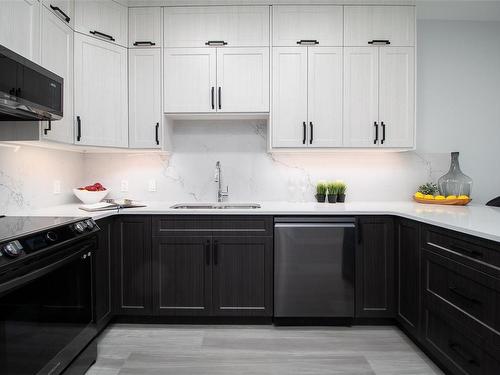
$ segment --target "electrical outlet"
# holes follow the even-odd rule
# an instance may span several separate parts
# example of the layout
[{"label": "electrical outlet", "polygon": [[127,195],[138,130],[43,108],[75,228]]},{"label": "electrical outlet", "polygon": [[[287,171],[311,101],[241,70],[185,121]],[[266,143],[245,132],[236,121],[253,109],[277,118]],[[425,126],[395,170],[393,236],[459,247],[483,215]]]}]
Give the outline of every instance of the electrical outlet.
[{"label": "electrical outlet", "polygon": [[53,183],[53,193],[56,194],[60,194],[61,192],[61,181],[59,180],[55,180]]},{"label": "electrical outlet", "polygon": [[128,192],[129,190],[129,185],[127,180],[122,180],[121,183],[121,192]]},{"label": "electrical outlet", "polygon": [[156,181],[155,179],[150,179],[148,183],[148,191],[151,192],[156,192],[157,188]]}]

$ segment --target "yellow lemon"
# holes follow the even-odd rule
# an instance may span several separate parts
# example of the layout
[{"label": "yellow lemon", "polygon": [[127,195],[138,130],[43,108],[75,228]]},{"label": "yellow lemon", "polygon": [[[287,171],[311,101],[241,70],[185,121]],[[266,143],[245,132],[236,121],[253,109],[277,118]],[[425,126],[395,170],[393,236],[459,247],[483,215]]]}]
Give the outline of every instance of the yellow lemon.
[{"label": "yellow lemon", "polygon": [[445,198],[448,200],[453,200],[457,199],[457,196],[453,195],[450,195]]},{"label": "yellow lemon", "polygon": [[435,199],[433,195],[425,195],[424,198],[428,200],[433,200]]},{"label": "yellow lemon", "polygon": [[435,200],[444,200],[447,198],[443,197],[445,196],[439,195],[435,197]]},{"label": "yellow lemon", "polygon": [[457,199],[463,200],[467,200],[470,198],[466,195],[461,195],[457,197],[459,198]]},{"label": "yellow lemon", "polygon": [[424,194],[421,193],[421,192],[417,192],[414,194],[415,198],[423,199],[424,198]]}]

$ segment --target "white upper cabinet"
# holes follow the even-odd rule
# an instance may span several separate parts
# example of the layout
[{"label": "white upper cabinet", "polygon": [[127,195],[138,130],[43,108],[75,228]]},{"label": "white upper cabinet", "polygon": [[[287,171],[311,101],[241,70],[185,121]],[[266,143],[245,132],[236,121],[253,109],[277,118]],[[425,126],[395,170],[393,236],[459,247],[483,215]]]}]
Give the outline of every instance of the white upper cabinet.
[{"label": "white upper cabinet", "polygon": [[160,7],[146,7],[144,8],[130,8],[129,11],[129,27],[128,25],[129,35],[128,40],[130,48],[161,47],[162,12]]},{"label": "white upper cabinet", "polygon": [[129,49],[129,148],[160,148],[161,140],[161,51],[160,48],[150,49]]},{"label": "white upper cabinet", "polygon": [[343,6],[317,5],[312,5],[284,6],[278,5],[273,7],[273,46],[296,46],[302,42],[304,44],[317,42],[319,46],[343,46]]},{"label": "white upper cabinet", "polygon": [[250,48],[217,48],[217,112],[269,112],[269,47],[252,47]]},{"label": "white upper cabinet", "polygon": [[377,147],[380,137],[376,134],[381,131],[378,122],[378,101],[379,79],[379,48],[361,47],[350,47],[344,49],[344,146],[351,147]]},{"label": "white upper cabinet", "polygon": [[343,141],[342,134],[342,101],[343,51],[342,47],[319,47],[317,48],[308,48],[308,129],[309,133],[308,140],[308,147],[337,147],[342,146]]},{"label": "white upper cabinet", "polygon": [[127,47],[128,8],[112,0],[76,0],[75,19],[75,30],[84,34],[103,40]]},{"label": "white upper cabinet", "polygon": [[42,136],[44,139],[66,143],[74,143],[73,130],[73,31],[68,25],[57,16],[44,7],[42,13],[41,44],[41,65],[45,68],[64,78],[63,119],[51,123],[50,131],[47,122],[42,122]]},{"label": "white upper cabinet", "polygon": [[272,106],[271,122],[272,126],[272,146],[290,148],[305,147],[307,144],[307,47],[279,47],[273,49],[273,83]]},{"label": "white upper cabinet", "polygon": [[381,137],[380,145],[387,147],[414,147],[415,117],[415,60],[413,47],[391,47],[391,48],[380,48],[380,75],[379,118],[381,129]]},{"label": "white upper cabinet", "polygon": [[26,58],[35,62],[40,62],[40,3],[36,0],[2,0],[0,3],[0,44],[10,49]]},{"label": "white upper cabinet", "polygon": [[216,108],[216,49],[196,48],[165,48],[164,53],[164,111],[168,113],[196,113],[215,112]]},{"label": "white upper cabinet", "polygon": [[92,37],[75,33],[74,49],[75,107],[76,144],[97,146],[120,147],[128,147],[128,139],[127,49]]},{"label": "white upper cabinet", "polygon": [[392,46],[415,46],[415,7],[411,6],[345,6],[344,11],[344,46],[367,46],[371,44],[384,44],[388,42]]},{"label": "white upper cabinet", "polygon": [[59,18],[66,23],[72,28],[74,27],[75,0],[42,0],[44,6],[52,12]]},{"label": "white upper cabinet", "polygon": [[209,47],[212,41],[213,46],[223,45],[231,47],[237,46],[242,47],[269,46],[269,33],[270,23],[268,6],[213,6],[209,7],[164,7],[164,47]]},{"label": "white upper cabinet", "polygon": [[415,130],[415,64],[414,47],[349,47],[344,50],[345,56],[344,87],[345,91],[344,100],[344,145],[350,147],[361,147],[414,148]]}]

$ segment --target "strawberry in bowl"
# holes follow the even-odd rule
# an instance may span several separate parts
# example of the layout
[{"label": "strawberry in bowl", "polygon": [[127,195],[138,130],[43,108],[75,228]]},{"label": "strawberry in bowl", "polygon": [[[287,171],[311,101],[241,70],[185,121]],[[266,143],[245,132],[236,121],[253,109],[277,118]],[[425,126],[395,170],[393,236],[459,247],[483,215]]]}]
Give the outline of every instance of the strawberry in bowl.
[{"label": "strawberry in bowl", "polygon": [[74,189],[73,190],[74,195],[79,199],[85,204],[93,204],[99,202],[106,197],[109,192],[109,190],[104,187],[101,183],[97,182],[92,185],[87,185],[87,186]]}]

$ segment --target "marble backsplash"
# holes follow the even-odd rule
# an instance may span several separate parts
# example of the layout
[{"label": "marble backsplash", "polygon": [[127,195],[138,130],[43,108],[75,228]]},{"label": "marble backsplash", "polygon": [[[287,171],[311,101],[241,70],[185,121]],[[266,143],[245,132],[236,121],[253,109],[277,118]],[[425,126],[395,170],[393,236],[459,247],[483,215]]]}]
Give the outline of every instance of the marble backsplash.
[{"label": "marble backsplash", "polygon": [[[22,145],[22,146],[0,143],[0,215],[19,212],[44,207],[68,203],[73,201],[72,187],[80,185],[84,179],[83,173],[84,159],[83,154],[73,152],[53,150],[42,148]],[[60,182],[60,193],[54,193],[54,185]]]},{"label": "marble backsplash", "polygon": [[[334,153],[270,154],[266,152],[267,125],[262,121],[178,121],[174,127],[173,138],[174,149],[171,155],[151,153],[105,154],[83,154],[75,152],[51,150],[24,145],[17,149],[10,146],[0,145],[0,213],[13,213],[48,206],[77,202],[70,191],[74,187],[99,181],[111,190],[110,196],[116,198],[127,197],[138,200],[153,201],[215,201],[217,185],[214,181],[215,163],[221,160],[224,186],[229,185],[229,201],[314,201],[314,184],[319,180],[344,180],[348,185],[348,200],[364,201],[371,200],[387,201],[408,199],[418,185],[429,180],[435,180],[447,170],[449,161],[447,154],[430,154],[422,155],[416,152],[343,151]],[[54,194],[55,181],[60,181],[61,193]],[[122,181],[128,181],[128,192],[121,192]],[[156,192],[149,191],[149,184],[152,179],[156,185]]]},{"label": "marble backsplash", "polygon": [[[229,185],[229,200],[234,201],[314,201],[314,184],[319,180],[344,180],[348,185],[348,200],[406,200],[420,183],[438,178],[448,167],[448,156],[440,154],[423,155],[413,152],[344,151],[332,153],[284,154],[267,154],[266,149],[267,127],[263,121],[177,121],[174,129],[173,136],[174,152],[169,156],[154,154],[106,155],[100,154],[86,155],[84,161],[84,174],[89,182],[99,181],[112,189],[112,196],[151,201],[215,201],[217,185],[214,181],[215,163],[221,161],[224,186]],[[154,180],[157,186],[157,192],[148,192],[149,180]],[[129,183],[128,193],[119,192],[123,179]]]}]

